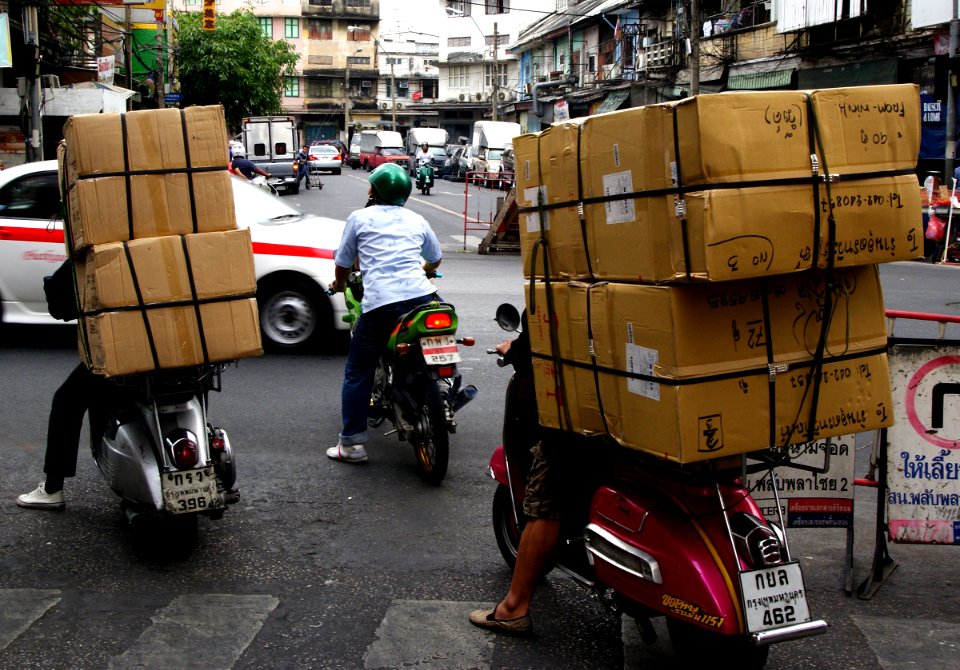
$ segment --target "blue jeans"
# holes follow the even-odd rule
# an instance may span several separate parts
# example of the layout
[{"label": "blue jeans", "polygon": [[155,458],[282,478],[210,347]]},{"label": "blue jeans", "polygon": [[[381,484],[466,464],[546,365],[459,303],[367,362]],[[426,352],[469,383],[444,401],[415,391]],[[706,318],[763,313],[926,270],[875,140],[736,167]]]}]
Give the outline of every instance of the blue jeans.
[{"label": "blue jeans", "polygon": [[344,446],[360,445],[368,441],[367,419],[374,378],[379,359],[399,318],[417,306],[440,298],[435,293],[382,306],[362,314],[353,333],[346,363],[341,397],[342,429],[339,435],[340,444]]}]

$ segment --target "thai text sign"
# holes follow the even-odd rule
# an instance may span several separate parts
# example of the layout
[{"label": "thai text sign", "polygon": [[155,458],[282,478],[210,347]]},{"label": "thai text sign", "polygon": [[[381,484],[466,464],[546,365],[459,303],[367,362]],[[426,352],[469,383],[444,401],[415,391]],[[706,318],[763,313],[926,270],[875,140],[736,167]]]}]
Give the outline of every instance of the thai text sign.
[{"label": "thai text sign", "polygon": [[896,423],[887,432],[888,489],[887,510],[890,541],[906,543],[960,544],[960,342],[948,341],[926,345],[894,345],[890,347],[889,357]]},{"label": "thai text sign", "polygon": [[[791,463],[817,469],[829,465],[825,473],[797,467],[780,467],[776,469],[776,491],[786,526],[792,528],[844,528],[852,526],[853,516],[855,438],[851,435],[811,443],[791,445],[789,449]],[[773,484],[766,472],[748,474],[747,481],[754,498],[768,520],[779,522]]]}]

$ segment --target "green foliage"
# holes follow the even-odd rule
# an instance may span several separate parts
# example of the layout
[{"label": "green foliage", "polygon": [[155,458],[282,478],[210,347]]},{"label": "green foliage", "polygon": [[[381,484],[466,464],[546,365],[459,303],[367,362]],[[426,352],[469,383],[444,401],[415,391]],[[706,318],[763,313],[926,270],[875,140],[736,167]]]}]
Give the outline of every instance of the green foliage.
[{"label": "green foliage", "polygon": [[176,17],[179,24],[179,45],[177,59],[183,106],[220,104],[224,106],[228,130],[239,133],[242,117],[247,116],[282,113],[283,76],[296,76],[295,66],[299,57],[291,45],[282,40],[272,41],[264,36],[256,17],[248,11],[241,10],[228,14],[217,14],[215,31],[202,31],[200,14],[196,12],[177,12]]}]

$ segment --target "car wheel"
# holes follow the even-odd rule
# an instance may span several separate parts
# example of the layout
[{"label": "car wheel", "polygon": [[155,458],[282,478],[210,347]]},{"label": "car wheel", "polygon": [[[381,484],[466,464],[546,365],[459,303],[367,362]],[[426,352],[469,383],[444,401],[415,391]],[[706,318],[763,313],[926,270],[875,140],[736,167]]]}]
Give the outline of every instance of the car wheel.
[{"label": "car wheel", "polygon": [[286,189],[286,192],[293,195],[297,195],[299,193],[300,187],[298,182],[296,185],[290,186]]},{"label": "car wheel", "polygon": [[340,175],[341,173],[341,169],[338,168],[338,169],[333,170],[333,174],[336,175]]},{"label": "car wheel", "polygon": [[274,352],[304,352],[314,348],[321,338],[329,334],[332,328],[332,310],[329,300],[315,283],[307,279],[288,276],[274,278],[258,287],[257,296],[263,344],[266,350]]}]

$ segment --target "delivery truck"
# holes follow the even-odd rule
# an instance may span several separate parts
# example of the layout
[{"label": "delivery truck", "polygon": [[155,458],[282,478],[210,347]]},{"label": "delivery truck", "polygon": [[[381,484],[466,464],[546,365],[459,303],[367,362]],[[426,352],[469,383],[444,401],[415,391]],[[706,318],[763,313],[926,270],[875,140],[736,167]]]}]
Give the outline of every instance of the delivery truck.
[{"label": "delivery truck", "polygon": [[299,148],[296,118],[290,116],[260,116],[244,118],[242,122],[242,135],[247,157],[262,169],[270,173],[266,181],[281,194],[296,194],[299,190],[299,182],[295,165],[295,157]]},{"label": "delivery truck", "polygon": [[469,161],[469,171],[487,174],[477,174],[473,179],[485,184],[491,188],[499,184],[499,177],[495,177],[490,173],[499,173],[501,169],[501,161],[502,153],[507,147],[512,146],[513,138],[521,134],[521,128],[519,123],[491,121],[478,121],[474,124]]}]

